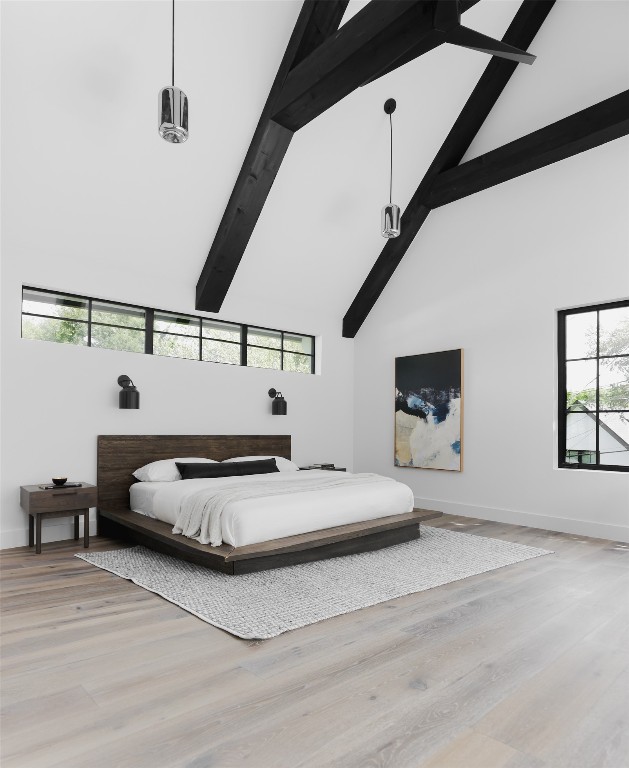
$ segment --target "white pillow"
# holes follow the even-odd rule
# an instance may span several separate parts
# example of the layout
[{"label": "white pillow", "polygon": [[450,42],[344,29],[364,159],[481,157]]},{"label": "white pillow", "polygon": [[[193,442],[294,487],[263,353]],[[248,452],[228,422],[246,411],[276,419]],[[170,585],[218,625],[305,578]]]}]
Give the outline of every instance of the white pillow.
[{"label": "white pillow", "polygon": [[136,470],[131,474],[138,480],[144,482],[155,481],[170,482],[182,479],[175,462],[188,463],[219,463],[213,460],[195,457],[177,458],[152,462]]},{"label": "white pillow", "polygon": [[236,457],[225,460],[223,463],[233,462],[248,461],[271,459],[275,459],[279,472],[285,472],[298,471],[299,467],[293,462],[283,457],[275,456],[245,456],[243,457]]}]

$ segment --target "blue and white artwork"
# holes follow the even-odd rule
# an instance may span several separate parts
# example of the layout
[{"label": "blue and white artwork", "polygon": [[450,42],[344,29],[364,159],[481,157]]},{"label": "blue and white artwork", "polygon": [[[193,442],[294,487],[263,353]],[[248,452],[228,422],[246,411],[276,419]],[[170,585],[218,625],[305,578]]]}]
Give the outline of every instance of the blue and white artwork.
[{"label": "blue and white artwork", "polygon": [[462,349],[400,357],[395,362],[395,466],[462,471]]}]

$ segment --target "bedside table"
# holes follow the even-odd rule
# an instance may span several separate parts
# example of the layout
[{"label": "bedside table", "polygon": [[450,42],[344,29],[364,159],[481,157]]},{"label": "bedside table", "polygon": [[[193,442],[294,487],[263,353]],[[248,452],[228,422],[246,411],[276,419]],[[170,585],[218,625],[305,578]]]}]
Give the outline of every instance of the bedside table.
[{"label": "bedside table", "polygon": [[29,547],[35,546],[37,555],[41,553],[41,527],[43,518],[74,516],[74,539],[79,540],[79,518],[83,515],[84,529],[84,548],[89,548],[89,508],[97,506],[97,487],[88,483],[82,483],[82,487],[62,487],[44,490],[37,485],[27,485],[20,488],[20,505],[29,516]]},{"label": "bedside table", "polygon": [[333,471],[342,472],[346,472],[346,468],[330,466],[320,467],[322,466],[303,466],[298,469],[302,471],[314,470]]}]

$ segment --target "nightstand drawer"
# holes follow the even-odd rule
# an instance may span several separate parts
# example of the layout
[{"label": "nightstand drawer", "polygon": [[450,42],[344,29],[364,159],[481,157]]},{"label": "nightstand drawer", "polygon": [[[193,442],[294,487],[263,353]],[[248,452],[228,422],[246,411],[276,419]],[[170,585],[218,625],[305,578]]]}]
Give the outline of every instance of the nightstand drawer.
[{"label": "nightstand drawer", "polygon": [[97,490],[94,486],[90,488],[73,488],[45,491],[27,494],[27,500],[22,505],[26,512],[37,513],[51,511],[59,511],[90,508],[97,506]]}]

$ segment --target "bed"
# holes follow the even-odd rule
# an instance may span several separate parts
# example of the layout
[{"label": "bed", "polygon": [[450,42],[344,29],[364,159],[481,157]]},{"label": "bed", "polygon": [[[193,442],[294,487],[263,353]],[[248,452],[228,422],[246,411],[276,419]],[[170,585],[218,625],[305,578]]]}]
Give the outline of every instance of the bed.
[{"label": "bed", "polygon": [[[276,456],[291,459],[291,437],[286,435],[170,436],[141,435],[100,435],[98,439],[98,534],[135,543],[230,574],[245,573],[371,550],[418,538],[420,521],[440,516],[438,512],[414,509],[398,514],[384,507],[380,514],[378,504],[387,507],[387,501],[379,502],[379,484],[354,490],[353,506],[338,502],[336,515],[332,499],[342,499],[346,486],[351,485],[351,475],[341,482],[340,473],[318,472],[293,473],[292,483],[300,485],[317,484],[316,475],[322,476],[318,497],[329,495],[329,503],[312,509],[304,532],[292,522],[289,497],[271,495],[260,499],[258,505],[265,512],[267,535],[274,537],[260,542],[260,515],[250,506],[241,506],[235,520],[225,515],[221,545],[213,546],[173,533],[173,520],[168,515],[168,505],[177,500],[177,485],[187,489],[202,481],[186,480],[175,483],[136,483],[132,473],[147,463],[181,456],[198,457],[220,461],[239,456]],[[267,474],[263,481],[284,486],[286,478]],[[162,508],[162,520],[155,518],[156,508]],[[321,519],[320,527],[315,528],[318,513]]]}]

